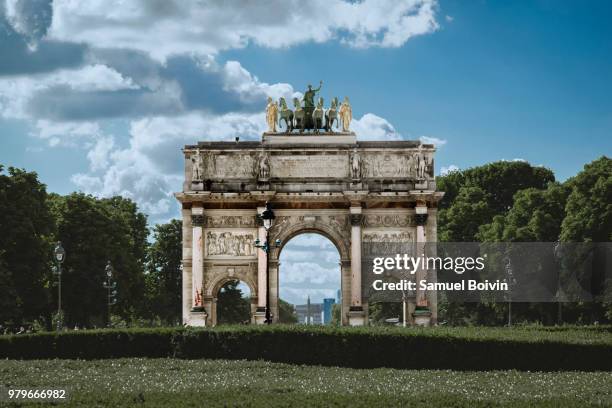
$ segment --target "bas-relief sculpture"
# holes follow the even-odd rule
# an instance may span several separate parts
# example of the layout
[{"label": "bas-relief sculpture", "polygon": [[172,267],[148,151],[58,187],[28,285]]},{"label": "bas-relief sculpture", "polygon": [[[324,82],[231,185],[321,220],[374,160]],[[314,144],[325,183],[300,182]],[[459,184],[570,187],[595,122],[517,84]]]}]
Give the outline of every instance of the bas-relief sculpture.
[{"label": "bas-relief sculpture", "polygon": [[269,155],[266,153],[262,153],[259,158],[259,165],[258,178],[261,180],[267,180],[270,176],[270,166]]},{"label": "bas-relief sculpture", "polygon": [[253,245],[255,238],[255,232],[245,232],[241,233],[229,231],[214,230],[206,232],[205,251],[205,255],[208,257],[219,256],[226,256],[249,257],[256,255]]},{"label": "bas-relief sculpture", "polygon": [[423,152],[400,153],[393,154],[387,153],[383,154],[377,153],[366,153],[363,159],[363,177],[370,177],[374,178],[383,177],[416,179],[423,180],[429,177],[433,177],[433,162],[430,152],[422,151]]},{"label": "bas-relief sculpture", "polygon": [[199,149],[196,149],[195,153],[191,156],[192,166],[192,181],[203,181],[203,176],[204,168],[203,159]]},{"label": "bas-relief sculpture", "polygon": [[426,151],[418,152],[395,153],[360,152],[356,149],[350,152],[348,156],[336,155],[292,155],[288,156],[276,155],[271,158],[269,153],[262,153],[257,156],[246,154],[215,154],[197,149],[191,156],[191,175],[193,183],[208,179],[255,178],[266,180],[270,177],[349,177],[354,180],[365,178],[402,178],[418,180],[433,178],[433,161],[431,153]]},{"label": "bas-relief sculpture", "polygon": [[351,160],[351,178],[355,180],[361,178],[361,167],[360,156],[356,149],[351,153],[350,162]]}]

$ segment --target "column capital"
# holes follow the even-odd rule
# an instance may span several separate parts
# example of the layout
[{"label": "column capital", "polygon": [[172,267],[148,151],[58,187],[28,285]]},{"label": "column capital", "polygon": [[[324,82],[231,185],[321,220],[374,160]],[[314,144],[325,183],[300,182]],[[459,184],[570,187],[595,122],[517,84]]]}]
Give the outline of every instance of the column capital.
[{"label": "column capital", "polygon": [[361,214],[350,214],[350,222],[352,226],[361,226],[363,215]]},{"label": "column capital", "polygon": [[423,214],[419,214],[417,213],[414,218],[416,226],[425,226],[427,222],[428,216],[428,214],[427,213]]},{"label": "column capital", "polygon": [[193,227],[202,227],[204,223],[204,215],[198,214],[193,214],[191,218]]}]

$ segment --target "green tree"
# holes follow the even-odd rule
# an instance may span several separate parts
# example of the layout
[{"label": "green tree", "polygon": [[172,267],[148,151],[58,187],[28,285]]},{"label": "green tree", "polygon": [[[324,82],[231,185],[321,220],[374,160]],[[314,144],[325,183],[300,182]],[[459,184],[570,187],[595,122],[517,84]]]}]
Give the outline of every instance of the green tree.
[{"label": "green tree", "polygon": [[147,301],[151,315],[158,317],[168,324],[177,324],[181,319],[182,273],[181,269],[182,249],[182,224],[180,220],[173,219],[169,223],[156,225],[153,230],[154,243],[149,248],[146,282],[147,292]]},{"label": "green tree", "polygon": [[217,324],[240,324],[250,322],[251,317],[250,308],[250,301],[243,296],[242,290],[238,288],[239,281],[230,281],[222,286],[217,296]]},{"label": "green tree", "polygon": [[36,173],[9,167],[8,174],[4,173],[4,168],[0,165],[0,289],[2,296],[0,312],[0,323],[22,324],[26,321],[32,321],[42,316],[49,317],[49,287],[51,252],[50,236],[53,231],[53,220],[46,202],[46,186],[39,181]]},{"label": "green tree", "polygon": [[[582,171],[566,182],[571,189],[565,210],[566,216],[562,224],[560,238],[561,242],[585,242],[594,244],[578,246],[570,253],[565,254],[565,263],[573,270],[578,270],[578,279],[580,285],[594,295],[597,302],[580,303],[576,304],[578,319],[584,321],[600,320],[606,315],[609,319],[612,315],[612,279],[609,272],[610,244],[601,244],[612,241],[612,159],[604,156],[584,166]],[[591,267],[582,269],[576,268],[573,264],[577,261],[590,256],[592,260]]]},{"label": "green tree", "polygon": [[479,227],[491,219],[492,211],[489,205],[490,195],[481,188],[474,186],[464,186],[459,189],[459,192],[452,206],[445,211],[441,212],[440,221],[439,223],[445,226],[444,230],[440,233],[440,241],[451,242],[471,242],[475,240]]},{"label": "green tree", "polygon": [[144,255],[146,251],[146,217],[138,212],[135,204],[127,199],[117,197],[102,200],[80,193],[74,193],[64,197],[53,195],[49,198],[57,221],[57,233],[66,251],[66,259],[63,265],[62,290],[62,301],[68,325],[77,324],[81,326],[104,325],[108,319],[106,290],[102,286],[106,276],[104,271],[107,261],[111,261],[114,271],[113,278],[117,283],[117,305],[113,306],[113,313],[120,315],[124,318],[133,318],[142,307],[144,292]]},{"label": "green tree", "polygon": [[519,191],[528,188],[545,189],[549,183],[554,181],[554,175],[550,170],[540,167],[533,167],[528,163],[520,161],[509,162],[505,161],[500,161],[461,171],[452,172],[437,179],[438,189],[445,192],[445,196],[441,201],[439,207],[439,214],[438,233],[441,241],[473,241],[477,239],[478,226],[489,223],[498,215],[505,215],[512,207],[514,195]]},{"label": "green tree", "polygon": [[298,322],[297,316],[294,305],[291,304],[279,298],[279,322],[287,324],[294,324]]},{"label": "green tree", "polygon": [[562,242],[605,242],[612,241],[612,159],[604,156],[584,166],[584,170],[566,182],[572,190],[567,200],[566,216],[562,223],[561,238]]},{"label": "green tree", "polygon": [[562,223],[565,215],[565,207],[569,191],[566,185],[551,183],[547,189],[530,188],[518,191],[515,195],[513,205],[506,215],[497,215],[490,224],[483,224],[476,237],[479,241],[488,242],[556,242],[559,238]]}]

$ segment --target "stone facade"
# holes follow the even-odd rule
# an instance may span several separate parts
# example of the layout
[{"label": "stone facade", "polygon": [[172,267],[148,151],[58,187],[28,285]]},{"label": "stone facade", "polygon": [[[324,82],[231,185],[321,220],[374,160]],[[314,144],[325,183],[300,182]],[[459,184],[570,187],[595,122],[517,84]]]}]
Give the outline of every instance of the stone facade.
[{"label": "stone facade", "polygon": [[[240,279],[251,288],[253,322],[261,322],[266,300],[266,254],[252,245],[257,238],[263,241],[266,233],[258,218],[267,202],[271,203],[277,218],[269,232],[271,242],[278,239],[284,244],[297,235],[307,232],[319,233],[330,239],[339,251],[341,262],[342,324],[360,325],[366,323],[368,300],[361,296],[361,242],[384,242],[388,240],[404,242],[436,241],[436,206],[444,193],[437,192],[433,174],[435,146],[413,141],[356,141],[355,134],[282,135],[264,134],[261,142],[202,142],[184,147],[185,179],[182,192],[175,194],[183,209],[183,322],[189,325],[216,325],[216,295],[226,281]],[[270,290],[270,303],[274,321],[278,315],[278,279],[280,246],[269,252]],[[418,293],[410,299],[412,311],[417,305],[429,308],[433,323],[437,317],[436,293]],[[435,279],[435,271],[420,271],[431,279]]]}]

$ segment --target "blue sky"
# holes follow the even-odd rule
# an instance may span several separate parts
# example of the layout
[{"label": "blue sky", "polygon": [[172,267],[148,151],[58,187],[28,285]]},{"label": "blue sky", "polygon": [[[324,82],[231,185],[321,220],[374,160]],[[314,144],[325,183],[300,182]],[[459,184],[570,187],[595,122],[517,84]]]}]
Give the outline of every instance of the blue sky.
[{"label": "blue sky", "polygon": [[258,139],[265,126],[263,112],[266,96],[290,96],[323,79],[322,97],[350,96],[356,120],[352,124],[360,139],[421,139],[437,142],[436,172],[478,165],[497,160],[521,159],[551,168],[561,181],[573,175],[586,163],[612,152],[612,26],[609,22],[612,1],[522,1],[384,0],[347,3],[341,0],[313,0],[307,8],[298,0],[275,3],[243,2],[120,0],[91,0],[79,4],[66,0],[0,0],[0,164],[35,170],[51,192],[66,193],[78,190],[101,196],[120,194],[133,198],[155,223],[178,215],[178,205],[170,194],[181,188],[181,145],[201,140]]}]

